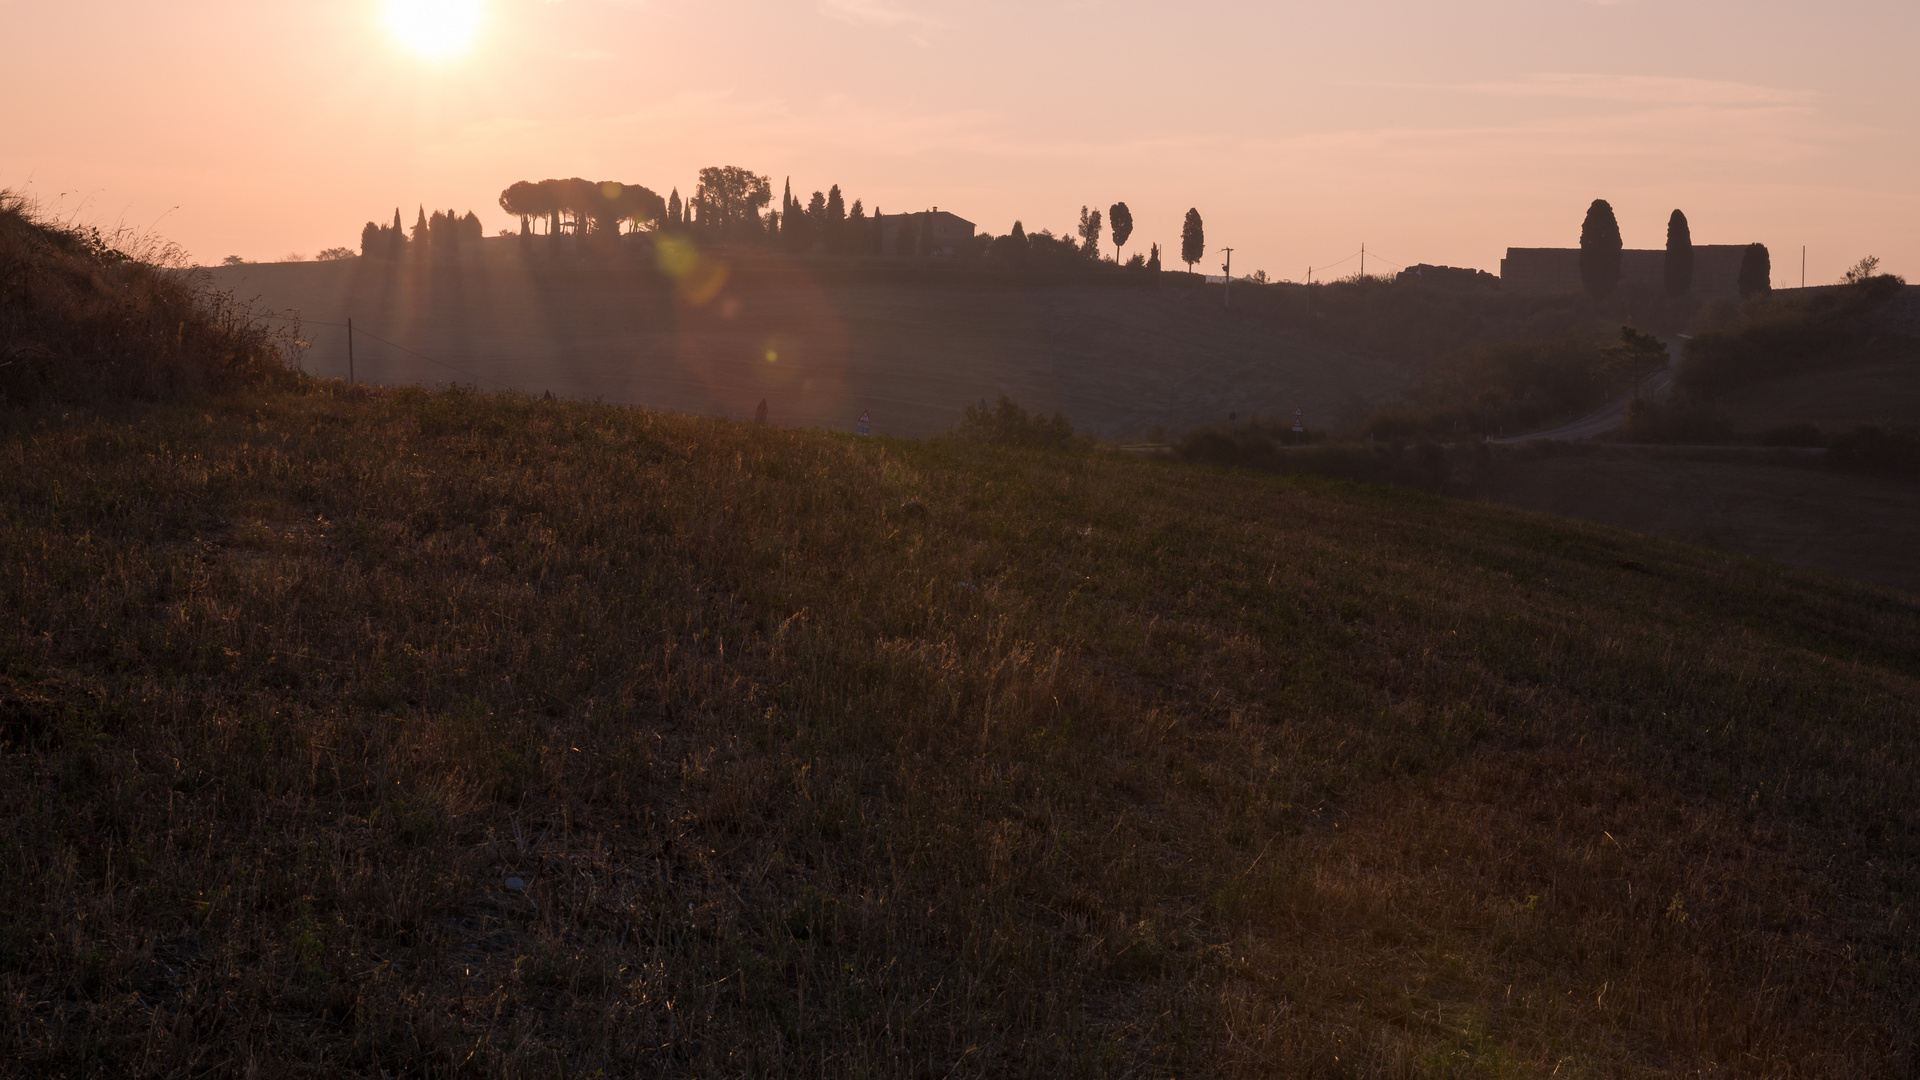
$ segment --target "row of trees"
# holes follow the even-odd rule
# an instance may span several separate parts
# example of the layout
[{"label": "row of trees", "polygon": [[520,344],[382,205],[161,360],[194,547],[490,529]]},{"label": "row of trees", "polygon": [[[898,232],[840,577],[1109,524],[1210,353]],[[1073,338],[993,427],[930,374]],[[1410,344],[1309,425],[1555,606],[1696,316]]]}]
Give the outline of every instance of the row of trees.
[{"label": "row of trees", "polygon": [[381,261],[420,261],[435,257],[450,258],[464,245],[478,242],[485,234],[480,219],[471,210],[463,216],[451,211],[434,211],[430,217],[421,206],[410,236],[403,226],[400,212],[396,207],[392,225],[385,226],[369,221],[364,225],[361,240],[361,254],[364,258]]},{"label": "row of trees", "polygon": [[519,219],[521,235],[532,235],[536,222],[544,222],[550,235],[595,233],[617,235],[624,224],[633,231],[660,221],[666,215],[667,203],[645,186],[614,181],[591,181],[577,177],[515,182],[498,197],[501,209]]},{"label": "row of trees", "polygon": [[[1156,272],[1162,267],[1159,244],[1124,258],[1135,224],[1128,204],[1117,201],[1105,211],[1082,206],[1077,241],[1044,230],[1030,235],[1017,220],[1007,236],[976,235],[969,245],[936,235],[937,223],[932,212],[896,215],[889,221],[877,206],[870,214],[859,198],[849,203],[837,183],[803,201],[793,195],[790,179],[784,185],[779,208],[773,210],[770,178],[737,165],[702,168],[694,195],[683,200],[676,186],[665,199],[644,185],[572,178],[514,182],[500,194],[500,209],[519,219],[521,236],[616,235],[641,231],[692,232],[714,243],[776,247],[795,254],[924,256],[947,250],[962,258],[987,257],[1002,263],[1062,269],[1099,260],[1103,236],[1111,237],[1114,264]],[[477,216],[435,212],[430,219],[423,210],[409,237],[397,210],[391,227],[368,223],[362,237],[362,255],[385,260],[425,257],[432,250],[447,251],[483,235]],[[1184,223],[1181,256],[1190,269],[1204,254],[1204,233],[1198,209],[1189,209]]]},{"label": "row of trees", "polygon": [[[1610,295],[1622,278],[1623,243],[1615,212],[1605,199],[1595,199],[1589,207],[1580,232],[1579,265],[1582,286],[1588,294],[1598,299]],[[1676,298],[1685,296],[1692,290],[1695,262],[1689,224],[1683,212],[1676,208],[1669,217],[1662,280],[1664,294]],[[1763,243],[1748,244],[1738,272],[1737,287],[1742,298],[1770,292],[1770,253]]]}]

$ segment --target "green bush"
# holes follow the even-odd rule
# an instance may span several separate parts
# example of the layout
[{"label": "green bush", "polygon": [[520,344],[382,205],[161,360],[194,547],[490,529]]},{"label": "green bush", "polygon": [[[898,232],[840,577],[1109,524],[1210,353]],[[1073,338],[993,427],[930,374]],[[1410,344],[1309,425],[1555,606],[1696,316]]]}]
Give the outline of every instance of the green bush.
[{"label": "green bush", "polygon": [[1873,356],[1889,343],[1876,335],[1869,316],[1903,291],[1906,282],[1893,275],[1877,275],[1807,297],[1773,297],[1749,303],[1738,321],[1727,328],[1699,335],[1688,341],[1674,384],[1683,397],[1706,399],[1766,378],[1834,367]]},{"label": "green bush", "polygon": [[1578,416],[1600,405],[1608,390],[1608,354],[1596,343],[1568,335],[1557,338],[1507,343],[1456,353],[1439,361],[1409,390],[1407,403],[1378,410],[1365,422],[1364,433],[1389,441],[1439,440],[1525,432]]}]

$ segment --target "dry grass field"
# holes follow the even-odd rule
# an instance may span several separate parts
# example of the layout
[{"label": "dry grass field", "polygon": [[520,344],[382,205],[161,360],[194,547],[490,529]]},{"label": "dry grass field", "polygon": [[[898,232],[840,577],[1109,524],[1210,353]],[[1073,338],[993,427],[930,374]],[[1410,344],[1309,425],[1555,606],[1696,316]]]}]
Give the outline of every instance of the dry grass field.
[{"label": "dry grass field", "polygon": [[1481,480],[1477,495],[1501,504],[1595,522],[1888,585],[1920,596],[1920,557],[1915,554],[1915,538],[1920,536],[1920,484],[1908,477],[1843,474],[1821,466],[1819,459],[1784,451],[1767,452],[1595,447],[1580,452],[1503,455]]},{"label": "dry grass field", "polygon": [[1065,412],[1078,427],[1106,439],[1138,439],[1159,425],[1173,432],[1258,411],[1273,416],[1301,408],[1316,427],[1326,427],[1351,396],[1378,399],[1397,391],[1409,374],[1399,365],[1354,354],[1221,306],[1219,290],[1129,285],[1117,274],[1075,283],[967,282],[968,275],[857,274],[829,263],[796,270],[785,260],[746,256],[718,262],[726,276],[677,289],[629,257],[556,257],[541,243],[525,255],[516,241],[495,239],[480,259],[431,267],[349,261],[223,267],[211,271],[215,283],[264,310],[296,311],[306,318],[307,370],[333,378],[347,375],[345,329],[344,320],[432,361],[360,335],[355,346],[360,379],[397,385],[454,382],[724,416],[750,416],[763,398],[775,425],[851,431],[862,410],[871,413],[875,432],[920,437],[952,427],[965,404],[1008,394],[1033,409]]},{"label": "dry grass field", "polygon": [[0,515],[0,816],[0,1069],[32,1076],[740,1076],[1841,1077],[1910,1075],[1919,1067],[1920,607],[1911,596],[1614,530],[1403,492],[1067,451],[833,436],[588,404],[323,384],[300,393],[4,414],[0,450],[11,467]]}]

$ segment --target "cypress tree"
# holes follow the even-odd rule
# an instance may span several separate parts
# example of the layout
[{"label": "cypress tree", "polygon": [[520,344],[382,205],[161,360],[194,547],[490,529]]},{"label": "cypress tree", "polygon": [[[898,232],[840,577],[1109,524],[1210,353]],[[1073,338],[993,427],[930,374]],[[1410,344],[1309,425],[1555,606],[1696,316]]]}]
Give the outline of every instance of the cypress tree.
[{"label": "cypress tree", "polygon": [[413,228],[410,249],[411,253],[416,260],[424,260],[431,254],[431,243],[429,222],[422,205],[419,209],[416,223]]},{"label": "cypress tree", "polygon": [[1744,298],[1768,294],[1771,290],[1770,253],[1763,243],[1752,243],[1745,250],[1739,270],[1737,282],[1740,296]]},{"label": "cypress tree", "polygon": [[683,209],[682,202],[676,187],[673,187],[669,200],[666,220],[668,224],[676,227],[682,224],[682,213]]},{"label": "cypress tree", "polygon": [[385,254],[381,249],[382,231],[380,227],[370,220],[364,226],[361,239],[361,253],[363,258],[370,260],[382,259]]},{"label": "cypress tree", "polygon": [[875,256],[884,256],[884,214],[881,208],[876,204],[872,218],[871,254]]},{"label": "cypress tree", "polygon": [[1663,274],[1663,283],[1666,294],[1671,297],[1683,297],[1690,291],[1694,269],[1694,255],[1688,222],[1682,211],[1675,208],[1669,219]]},{"label": "cypress tree", "polygon": [[1151,246],[1151,251],[1145,266],[1149,272],[1158,273],[1162,268],[1160,246],[1154,242]]},{"label": "cypress tree", "polygon": [[1616,217],[1610,205],[1604,199],[1596,199],[1589,207],[1581,230],[1579,263],[1582,286],[1589,295],[1597,299],[1609,295],[1620,281],[1623,245]]},{"label": "cypress tree", "polygon": [[846,210],[841,189],[836,184],[831,186],[825,200],[823,218],[821,219],[822,235],[828,254],[840,254],[842,229],[846,216]]},{"label": "cypress tree", "polygon": [[396,207],[394,218],[389,239],[389,252],[387,258],[391,261],[399,262],[405,256],[407,243],[406,234],[402,221],[400,210]]},{"label": "cypress tree", "polygon": [[1192,266],[1204,257],[1204,229],[1202,219],[1196,208],[1190,208],[1183,223],[1181,258],[1188,267],[1188,272],[1192,273]]}]

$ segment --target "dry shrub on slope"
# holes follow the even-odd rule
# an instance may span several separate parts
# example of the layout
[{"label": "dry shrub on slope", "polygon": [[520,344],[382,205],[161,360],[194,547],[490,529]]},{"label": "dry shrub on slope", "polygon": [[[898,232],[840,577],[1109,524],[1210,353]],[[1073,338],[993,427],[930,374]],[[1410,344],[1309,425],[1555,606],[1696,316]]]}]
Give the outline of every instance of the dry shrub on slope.
[{"label": "dry shrub on slope", "polygon": [[226,296],[206,289],[191,272],[167,265],[168,248],[130,254],[122,243],[91,228],[63,226],[39,220],[22,198],[0,189],[0,403],[25,404],[46,398],[67,402],[125,398],[162,398],[187,393],[217,392],[286,377],[283,348],[292,338],[273,332]]}]

